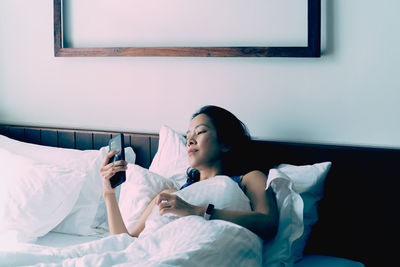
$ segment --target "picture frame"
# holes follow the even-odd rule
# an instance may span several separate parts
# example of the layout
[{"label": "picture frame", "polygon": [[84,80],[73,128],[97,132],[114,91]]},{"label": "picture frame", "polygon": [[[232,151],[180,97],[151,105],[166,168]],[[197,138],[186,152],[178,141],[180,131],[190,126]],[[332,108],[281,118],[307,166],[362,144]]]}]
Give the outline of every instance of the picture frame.
[{"label": "picture frame", "polygon": [[132,57],[320,57],[321,53],[321,0],[307,0],[307,46],[215,46],[211,47],[188,46],[129,47],[91,47],[87,48],[79,47],[66,47],[63,41],[63,0],[53,0],[54,18],[54,57],[121,57],[125,56]]}]

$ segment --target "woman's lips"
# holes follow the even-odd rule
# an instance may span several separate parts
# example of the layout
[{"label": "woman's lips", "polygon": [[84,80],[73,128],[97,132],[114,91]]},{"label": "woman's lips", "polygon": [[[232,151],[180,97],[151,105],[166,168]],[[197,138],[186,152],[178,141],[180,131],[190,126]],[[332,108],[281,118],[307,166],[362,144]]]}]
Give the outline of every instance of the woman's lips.
[{"label": "woman's lips", "polygon": [[187,153],[189,154],[187,155],[191,155],[195,153],[196,152],[198,151],[195,149],[188,149]]}]

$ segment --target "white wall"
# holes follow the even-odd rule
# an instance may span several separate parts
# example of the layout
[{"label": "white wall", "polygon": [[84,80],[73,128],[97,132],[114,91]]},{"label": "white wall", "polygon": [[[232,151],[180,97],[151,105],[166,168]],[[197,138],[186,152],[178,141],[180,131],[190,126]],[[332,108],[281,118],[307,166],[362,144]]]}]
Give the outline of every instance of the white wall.
[{"label": "white wall", "polygon": [[234,58],[54,58],[53,53],[53,18],[52,1],[0,0],[0,123],[97,129],[157,132],[161,124],[167,124],[179,131],[185,132],[190,115],[203,104],[216,104],[228,108],[246,123],[254,136],[274,140],[297,140],[343,144],[357,144],[377,146],[400,147],[400,104],[400,83],[399,79],[400,45],[400,18],[397,13],[400,8],[400,1],[396,0],[324,0],[323,33],[324,54],[318,59],[278,58],[243,59]]}]

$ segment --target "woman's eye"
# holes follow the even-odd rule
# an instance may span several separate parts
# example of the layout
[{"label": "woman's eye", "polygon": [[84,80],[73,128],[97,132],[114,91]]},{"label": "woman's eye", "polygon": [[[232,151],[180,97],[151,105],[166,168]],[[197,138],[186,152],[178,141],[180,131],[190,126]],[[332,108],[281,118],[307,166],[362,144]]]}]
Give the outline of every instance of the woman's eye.
[{"label": "woman's eye", "polygon": [[197,136],[198,135],[202,134],[206,132],[206,130],[202,130],[202,131],[197,132]]}]

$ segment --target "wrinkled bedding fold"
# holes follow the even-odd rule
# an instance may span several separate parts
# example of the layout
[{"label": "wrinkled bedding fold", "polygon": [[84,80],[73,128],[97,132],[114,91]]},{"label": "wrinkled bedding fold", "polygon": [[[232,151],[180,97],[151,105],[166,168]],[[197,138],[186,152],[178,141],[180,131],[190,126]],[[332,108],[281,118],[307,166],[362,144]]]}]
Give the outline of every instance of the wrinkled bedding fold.
[{"label": "wrinkled bedding fold", "polygon": [[207,221],[198,216],[188,216],[170,221],[154,232],[143,237],[134,238],[126,234],[113,235],[89,242],[64,248],[49,247],[32,244],[20,244],[11,248],[0,251],[0,266],[116,266],[208,266],[261,266],[262,258],[262,242],[255,234],[240,226],[224,221],[219,220]]}]

